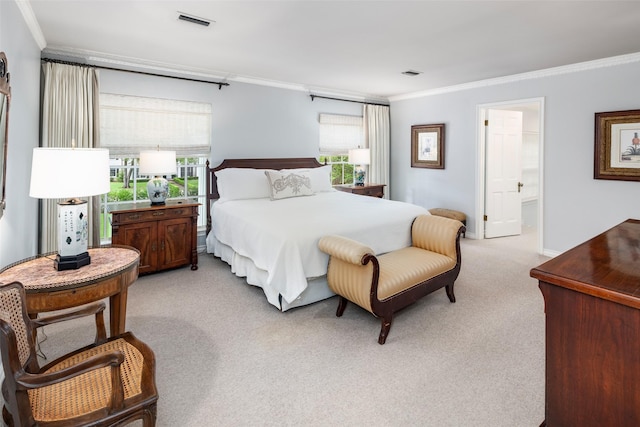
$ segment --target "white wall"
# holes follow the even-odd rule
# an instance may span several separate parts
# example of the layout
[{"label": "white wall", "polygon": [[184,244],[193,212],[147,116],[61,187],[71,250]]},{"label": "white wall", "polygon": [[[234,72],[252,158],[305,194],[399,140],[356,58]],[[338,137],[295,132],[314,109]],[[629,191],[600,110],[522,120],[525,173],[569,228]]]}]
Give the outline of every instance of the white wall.
[{"label": "white wall", "polygon": [[0,267],[37,254],[37,200],[28,197],[31,166],[32,149],[38,146],[39,136],[39,112],[40,50],[30,33],[15,2],[11,1],[0,1],[0,51],[6,52],[11,82],[12,96],[9,114],[9,125],[6,194],[6,209],[0,221]]},{"label": "white wall", "polygon": [[[150,76],[122,71],[100,70],[100,92],[206,102],[212,104],[212,126],[210,162],[214,167],[226,158],[307,157],[317,157],[319,153],[319,113],[362,115],[362,104],[319,99],[312,100],[307,92],[239,83],[219,89],[217,85],[163,77]],[[199,236],[199,246],[204,246],[204,236]]]},{"label": "white wall", "polygon": [[[640,86],[636,83],[640,72],[640,62],[631,63],[435,95],[418,98],[393,101],[391,105],[391,197],[400,201],[412,196],[414,202],[429,208],[439,206],[461,210],[469,215],[467,223],[471,233],[475,233],[476,165],[477,148],[476,105],[541,97],[545,97],[544,162],[544,220],[543,250],[550,253],[564,251],[629,218],[640,218],[640,182],[593,180],[594,148],[594,116],[596,112],[640,109]],[[445,156],[445,170],[410,168],[410,125],[437,123],[446,123]]]},{"label": "white wall", "polygon": [[230,86],[219,89],[216,85],[159,77],[154,77],[131,73],[106,70],[100,70],[100,88],[101,92],[208,102],[212,104],[213,116],[212,141],[210,158],[212,165],[216,165],[226,158],[297,157],[317,157],[319,132],[318,121],[319,113],[328,113],[362,115],[362,105],[353,103],[316,99],[312,102],[308,93],[300,91],[231,82]]},{"label": "white wall", "polygon": [[[418,98],[391,102],[391,198],[398,200],[410,200],[425,207],[443,206],[467,212],[469,232],[474,234],[476,187],[476,105],[541,97],[545,97],[544,194],[544,249],[551,252],[563,251],[630,217],[640,217],[640,183],[616,181],[593,180],[594,112],[640,109],[640,86],[636,83],[640,70],[639,62]],[[220,89],[215,85],[121,72],[100,70],[101,90],[107,92],[210,102],[213,106],[212,150],[210,158],[214,165],[227,157],[252,157],[316,156],[318,152],[318,113],[361,114],[360,104],[317,99],[312,102],[306,92],[238,83]],[[15,3],[0,1],[0,49],[7,53],[12,80],[13,96],[11,108],[7,184],[7,209],[0,223],[0,266],[37,254],[37,202],[28,197],[31,152],[38,144],[39,113],[40,51],[29,32]],[[412,124],[446,123],[445,146],[445,170],[410,168],[410,128]]]},{"label": "white wall", "polygon": [[[318,114],[325,113],[360,115],[363,107],[359,104],[317,99],[312,102],[307,92],[238,83],[219,89],[217,85],[100,69],[100,87],[103,92],[207,102],[213,103],[213,116],[211,161],[214,166],[226,158],[275,157],[314,157],[318,155]],[[13,95],[11,107],[7,183],[7,209],[0,223],[0,267],[37,254],[37,201],[28,197],[32,151],[39,143],[40,50],[32,38],[15,3],[0,1],[0,49],[7,53],[11,76]]]}]

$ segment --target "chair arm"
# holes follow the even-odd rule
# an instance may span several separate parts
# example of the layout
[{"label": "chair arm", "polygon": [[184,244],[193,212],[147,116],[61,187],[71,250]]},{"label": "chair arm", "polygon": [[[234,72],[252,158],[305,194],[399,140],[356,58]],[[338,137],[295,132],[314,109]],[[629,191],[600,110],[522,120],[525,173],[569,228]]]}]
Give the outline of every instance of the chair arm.
[{"label": "chair arm", "polygon": [[366,264],[365,257],[373,255],[373,250],[365,245],[351,239],[342,236],[334,235],[321,237],[318,245],[320,250],[343,261],[354,264],[361,265]]},{"label": "chair arm", "polygon": [[372,249],[356,241],[340,236],[332,235],[321,238],[318,245],[321,251],[325,252],[331,256],[327,274],[327,279],[330,289],[337,294],[372,312],[371,303],[373,296],[377,295],[377,291],[379,272],[379,263]]},{"label": "chair arm", "polygon": [[67,368],[52,372],[35,374],[29,373],[23,371],[16,375],[16,383],[27,389],[31,389],[43,387],[66,381],[75,377],[91,371],[109,366],[116,367],[120,366],[124,361],[124,354],[118,350],[114,350],[87,358],[87,359]]},{"label": "chair arm", "polygon": [[106,306],[104,302],[93,303],[64,313],[48,316],[40,317],[32,320],[34,327],[40,327],[64,321],[76,319],[95,314],[96,326],[96,337],[95,342],[98,343],[106,340],[106,331],[103,312],[104,312]]},{"label": "chair arm", "polygon": [[416,247],[445,255],[453,259],[457,259],[457,243],[464,227],[460,221],[443,217],[431,215],[419,215],[414,221],[412,225],[412,245]]}]

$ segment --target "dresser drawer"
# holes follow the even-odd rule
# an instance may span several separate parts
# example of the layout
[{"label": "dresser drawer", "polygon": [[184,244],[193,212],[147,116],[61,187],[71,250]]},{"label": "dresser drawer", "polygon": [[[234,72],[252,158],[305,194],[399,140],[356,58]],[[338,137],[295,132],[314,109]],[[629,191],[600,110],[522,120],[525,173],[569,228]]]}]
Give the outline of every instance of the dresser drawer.
[{"label": "dresser drawer", "polygon": [[384,189],[385,185],[381,184],[369,184],[364,186],[350,185],[345,185],[335,186],[336,189],[341,191],[359,195],[382,198],[384,197]]},{"label": "dresser drawer", "polygon": [[354,193],[357,194],[375,197],[381,198],[384,196],[382,187],[378,186],[374,187],[364,187],[363,189],[359,190],[355,190]]},{"label": "dresser drawer", "polygon": [[117,225],[166,219],[173,218],[189,217],[198,215],[197,205],[192,205],[177,206],[173,206],[160,209],[142,209],[118,212],[112,212],[112,224]]},{"label": "dresser drawer", "polygon": [[136,212],[114,213],[112,216],[112,224],[124,224],[133,223],[137,222],[155,220],[163,218],[167,216],[167,211],[145,211],[141,212]]}]

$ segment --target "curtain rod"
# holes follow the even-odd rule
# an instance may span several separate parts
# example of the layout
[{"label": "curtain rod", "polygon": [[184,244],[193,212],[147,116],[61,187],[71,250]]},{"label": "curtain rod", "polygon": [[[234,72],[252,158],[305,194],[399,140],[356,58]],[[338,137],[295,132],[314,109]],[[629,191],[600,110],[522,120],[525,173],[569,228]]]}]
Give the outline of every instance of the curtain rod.
[{"label": "curtain rod", "polygon": [[349,102],[372,105],[385,106],[389,107],[391,105],[387,104],[377,103],[362,101],[353,100],[345,99],[330,97],[323,96],[311,94],[310,95],[312,101],[312,103],[315,98],[317,98],[340,101]]},{"label": "curtain rod", "polygon": [[152,73],[148,72],[115,68],[96,65],[78,63],[74,62],[54,59],[48,58],[41,58],[42,61],[68,65],[89,67],[103,69],[107,70],[127,72],[146,75],[159,77],[163,77],[196,82],[207,83],[214,84],[219,86],[219,90],[224,86],[229,86],[229,83],[225,82],[219,82],[203,80],[198,79],[174,76]]}]

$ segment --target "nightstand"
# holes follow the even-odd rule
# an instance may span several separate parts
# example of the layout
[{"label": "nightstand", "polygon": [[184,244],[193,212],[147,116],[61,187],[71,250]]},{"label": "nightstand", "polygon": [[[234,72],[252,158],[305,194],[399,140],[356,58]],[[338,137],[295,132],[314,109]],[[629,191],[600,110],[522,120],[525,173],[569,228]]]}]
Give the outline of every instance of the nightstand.
[{"label": "nightstand", "polygon": [[384,184],[365,184],[364,186],[350,185],[340,185],[333,187],[340,191],[348,192],[354,194],[369,196],[373,197],[384,198]]},{"label": "nightstand", "polygon": [[126,208],[112,211],[112,244],[132,246],[140,251],[140,261],[139,270],[140,274],[150,273],[166,269],[178,267],[191,264],[191,270],[197,270],[197,221],[199,204],[188,200],[182,201],[169,201],[164,205],[152,205],[148,202],[132,204]]}]

